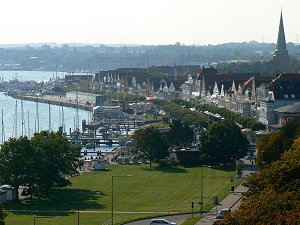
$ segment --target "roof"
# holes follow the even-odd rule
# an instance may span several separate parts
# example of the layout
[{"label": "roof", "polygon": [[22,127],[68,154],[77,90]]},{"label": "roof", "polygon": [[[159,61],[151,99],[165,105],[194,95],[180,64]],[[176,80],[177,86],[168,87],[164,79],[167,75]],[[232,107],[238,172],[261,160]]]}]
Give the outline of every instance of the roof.
[{"label": "roof", "polygon": [[276,109],[273,111],[280,113],[300,113],[300,102],[296,102],[298,103],[295,103],[291,105],[283,106]]},{"label": "roof", "polygon": [[285,99],[300,99],[300,73],[283,73],[279,75],[269,84],[269,89],[274,92],[274,97],[276,100]]},{"label": "roof", "polygon": [[213,66],[207,67],[205,67],[203,66],[200,71],[200,74],[217,74],[218,72]]}]

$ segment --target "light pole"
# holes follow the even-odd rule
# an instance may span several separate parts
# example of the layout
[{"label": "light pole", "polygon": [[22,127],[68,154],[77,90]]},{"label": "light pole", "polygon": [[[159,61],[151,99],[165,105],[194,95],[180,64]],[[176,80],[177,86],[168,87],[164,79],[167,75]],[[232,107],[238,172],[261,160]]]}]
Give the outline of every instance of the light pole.
[{"label": "light pole", "polygon": [[201,209],[202,213],[204,210],[204,193],[203,195],[204,190],[203,185],[204,187],[203,182],[203,167],[211,168],[211,166],[205,165],[200,165],[201,167],[201,172],[200,170],[201,175],[200,173],[201,177],[200,181],[201,183],[201,206],[202,204]]},{"label": "light pole", "polygon": [[203,165],[201,165],[201,212],[203,212],[204,208],[204,203],[203,188]]},{"label": "light pole", "polygon": [[46,218],[57,218],[54,216],[38,216],[34,217],[34,225],[36,225],[36,221],[39,217],[39,219]]},{"label": "light pole", "polygon": [[112,185],[111,189],[112,191],[112,195],[111,193],[112,199],[111,198],[112,202],[111,215],[112,219],[111,217],[112,224],[111,222],[112,225],[114,224],[114,188],[113,190],[114,184],[114,177],[129,177],[132,175],[116,175],[114,176],[113,174],[112,179]]}]

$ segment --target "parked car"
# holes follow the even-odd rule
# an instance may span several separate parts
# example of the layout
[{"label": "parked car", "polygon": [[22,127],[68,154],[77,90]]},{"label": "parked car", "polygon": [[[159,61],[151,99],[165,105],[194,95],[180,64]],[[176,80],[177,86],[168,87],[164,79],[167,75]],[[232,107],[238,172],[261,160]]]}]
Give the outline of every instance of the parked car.
[{"label": "parked car", "polygon": [[163,219],[152,219],[150,223],[150,225],[177,225],[176,223],[168,221],[169,220]]},{"label": "parked car", "polygon": [[218,223],[216,222],[223,220],[224,219],[224,215],[222,214],[218,214],[214,219],[214,225]]},{"label": "parked car", "polygon": [[221,211],[220,209],[218,214],[220,214],[224,215],[226,212],[230,212],[231,211],[230,208],[222,208]]}]

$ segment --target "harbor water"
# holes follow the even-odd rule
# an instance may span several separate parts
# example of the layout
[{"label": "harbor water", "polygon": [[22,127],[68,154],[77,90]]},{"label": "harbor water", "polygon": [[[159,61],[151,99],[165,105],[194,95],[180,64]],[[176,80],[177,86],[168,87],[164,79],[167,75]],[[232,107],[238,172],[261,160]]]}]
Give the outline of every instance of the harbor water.
[{"label": "harbor water", "polygon": [[[91,122],[92,116],[90,111],[68,107],[63,107],[55,105],[51,105],[44,103],[38,103],[31,101],[23,101],[15,99],[10,96],[5,95],[5,93],[0,93],[0,116],[1,120],[0,131],[0,144],[12,137],[19,137],[23,135],[28,137],[32,137],[34,133],[43,130],[59,131],[59,126],[63,126],[65,132],[69,134],[71,129],[72,132],[77,128],[82,129],[81,125],[82,119]],[[27,80],[46,81],[53,78],[55,72],[32,71],[34,72],[26,71],[20,71],[16,72],[12,71],[1,71],[2,80],[18,79],[23,81]],[[95,148],[95,152],[99,151],[104,152],[110,152],[115,146],[111,147],[103,145],[105,146],[98,146]],[[89,152],[94,151],[94,149],[89,149]],[[83,151],[85,150],[84,146],[82,150]]]}]

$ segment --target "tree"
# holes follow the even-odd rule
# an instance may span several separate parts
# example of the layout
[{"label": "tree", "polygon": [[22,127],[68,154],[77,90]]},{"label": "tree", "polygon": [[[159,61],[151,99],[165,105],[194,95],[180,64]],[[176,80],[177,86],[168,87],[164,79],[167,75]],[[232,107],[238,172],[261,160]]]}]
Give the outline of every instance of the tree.
[{"label": "tree", "polygon": [[1,205],[0,206],[0,225],[5,225],[5,218],[7,217],[7,213],[6,213]]},{"label": "tree", "polygon": [[163,158],[167,156],[168,154],[168,145],[166,144],[166,140],[165,136],[156,128],[151,126],[150,127],[138,129],[138,130],[134,132],[133,136],[133,140],[135,148],[138,152],[146,156],[150,161],[150,168],[152,165],[152,161],[155,161]]},{"label": "tree", "polygon": [[280,159],[281,155],[292,146],[294,140],[299,134],[300,136],[300,122],[295,121],[291,122],[285,123],[278,133],[273,132],[267,135],[260,139],[257,143],[257,161],[260,166],[263,162],[265,163],[269,163],[276,160]]},{"label": "tree", "polygon": [[186,146],[190,144],[192,142],[194,135],[193,129],[189,126],[185,124],[184,125],[181,121],[174,119],[170,125],[170,130],[167,134],[168,140],[171,145],[180,146]]},{"label": "tree", "polygon": [[200,138],[200,146],[199,146],[201,158],[207,162],[216,163],[220,163],[233,162],[234,159],[242,157],[246,154],[248,147],[249,142],[246,137],[242,133],[240,128],[233,122],[226,120],[222,120],[224,121],[217,122],[210,125],[206,133],[202,134]]},{"label": "tree", "polygon": [[79,173],[77,170],[79,164],[80,148],[76,147],[72,147],[66,138],[62,136],[58,133],[43,131],[39,132],[41,133],[36,133],[31,140],[33,146],[36,152],[37,157],[39,160],[37,161],[36,182],[38,187],[41,192],[47,195],[49,191],[54,185],[58,186],[71,185],[70,181],[66,179],[66,177],[78,175]]},{"label": "tree", "polygon": [[[19,139],[11,138],[1,146],[0,155],[0,178],[3,182],[11,185],[17,192],[21,185],[27,184],[28,180],[32,175],[32,169],[33,163],[34,151],[29,139],[26,137],[20,137]],[[18,201],[18,193],[16,196]]]},{"label": "tree", "polygon": [[300,183],[299,179],[300,175],[300,138],[299,136],[290,149],[290,150],[284,153],[281,159],[273,162],[269,165],[263,167],[260,173],[254,173],[247,177],[244,184],[249,190],[246,194],[246,200],[242,202],[240,208],[236,212],[226,215],[224,220],[218,224],[228,224],[232,225],[245,224],[253,225],[262,224],[280,224],[289,225],[300,224],[300,219],[299,215],[300,207],[300,188],[299,190]]}]

